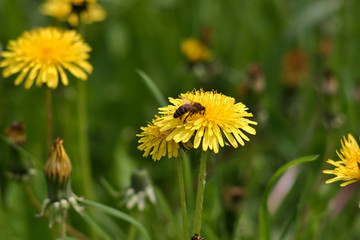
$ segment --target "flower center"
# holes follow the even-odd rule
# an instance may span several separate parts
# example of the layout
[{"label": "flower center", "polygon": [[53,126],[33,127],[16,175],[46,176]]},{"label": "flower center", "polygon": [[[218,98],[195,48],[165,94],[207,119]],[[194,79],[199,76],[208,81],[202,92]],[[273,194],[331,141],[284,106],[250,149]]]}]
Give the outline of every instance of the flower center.
[{"label": "flower center", "polygon": [[63,56],[64,48],[63,44],[61,44],[55,39],[41,39],[35,44],[33,49],[28,49],[28,56],[44,64],[46,64],[57,63]]},{"label": "flower center", "polygon": [[72,3],[72,12],[79,15],[88,8],[88,2],[86,1],[81,1],[83,2],[76,3]]}]

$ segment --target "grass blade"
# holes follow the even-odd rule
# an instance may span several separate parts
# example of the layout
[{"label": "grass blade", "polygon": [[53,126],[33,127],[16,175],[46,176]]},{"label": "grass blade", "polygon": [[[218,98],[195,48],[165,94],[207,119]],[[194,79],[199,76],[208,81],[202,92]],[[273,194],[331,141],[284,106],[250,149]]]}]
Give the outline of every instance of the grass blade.
[{"label": "grass blade", "polygon": [[80,215],[88,225],[90,225],[92,230],[98,234],[98,236],[101,236],[101,239],[107,240],[111,240],[112,239],[97,223],[84,211],[82,211]]},{"label": "grass blade", "polygon": [[34,156],[27,151],[25,149],[11,141],[5,136],[4,135],[0,135],[0,139],[1,139],[16,150],[17,151],[24,156],[27,157],[36,168],[43,169],[44,167],[42,163]]},{"label": "grass blade", "polygon": [[267,205],[267,201],[270,193],[274,186],[278,180],[287,169],[291,167],[302,163],[309,162],[316,160],[318,157],[318,155],[314,155],[312,156],[307,156],[299,158],[287,163],[280,168],[275,173],[271,178],[269,181],[261,200],[261,204],[259,212],[259,227],[260,239],[263,240],[269,240],[271,235],[270,232],[269,219],[269,215]]},{"label": "grass blade", "polygon": [[163,95],[159,89],[155,84],[153,80],[144,72],[143,71],[138,69],[136,71],[144,81],[155,98],[160,106],[166,106],[167,104],[166,98]]},{"label": "grass blade", "polygon": [[145,239],[150,240],[152,240],[151,239],[147,231],[143,225],[139,222],[130,216],[118,210],[99,203],[84,199],[82,200],[80,200],[78,201],[85,205],[96,209],[105,213],[112,216],[128,222],[136,226]]}]

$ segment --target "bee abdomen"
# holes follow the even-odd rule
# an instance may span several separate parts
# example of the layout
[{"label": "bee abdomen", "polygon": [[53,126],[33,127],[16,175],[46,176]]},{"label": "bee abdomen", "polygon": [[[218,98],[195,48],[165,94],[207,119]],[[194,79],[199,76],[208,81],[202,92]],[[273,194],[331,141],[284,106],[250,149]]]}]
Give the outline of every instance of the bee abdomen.
[{"label": "bee abdomen", "polygon": [[183,115],[188,112],[187,108],[183,106],[180,106],[175,112],[173,116],[175,118],[181,117]]}]

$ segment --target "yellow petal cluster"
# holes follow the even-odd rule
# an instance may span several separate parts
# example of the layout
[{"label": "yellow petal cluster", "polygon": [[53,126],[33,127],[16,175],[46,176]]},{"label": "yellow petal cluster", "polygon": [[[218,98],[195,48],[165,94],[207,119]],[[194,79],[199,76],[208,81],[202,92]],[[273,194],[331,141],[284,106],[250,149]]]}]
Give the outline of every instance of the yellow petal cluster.
[{"label": "yellow petal cluster", "polygon": [[106,12],[101,6],[96,3],[96,0],[48,0],[42,4],[40,8],[41,13],[58,19],[62,21],[67,21],[71,27],[77,27],[80,22],[87,24],[99,21],[103,21],[106,17]]},{"label": "yellow petal cluster", "polygon": [[347,140],[344,136],[341,142],[342,147],[340,151],[336,151],[338,156],[340,159],[339,161],[335,161],[330,159],[326,162],[336,167],[332,170],[324,170],[323,173],[336,175],[336,176],[326,181],[327,184],[332,183],[336,181],[345,181],[339,185],[342,187],[352,183],[360,180],[360,149],[354,137],[350,133]]},{"label": "yellow petal cluster", "polygon": [[[219,153],[219,146],[224,147],[227,140],[235,149],[240,145],[243,146],[249,139],[245,133],[255,135],[256,131],[250,125],[257,125],[257,123],[247,118],[253,116],[251,113],[247,112],[248,108],[240,102],[235,104],[235,99],[213,91],[194,91],[182,94],[180,98],[168,98],[171,104],[165,107],[159,108],[159,115],[146,129],[148,132],[150,125],[154,134],[145,134],[145,127],[143,129],[144,133],[138,136],[143,137],[138,141],[142,144],[138,147],[141,151],[145,150],[145,156],[155,154],[156,151],[150,153],[150,149],[157,149],[161,148],[161,154],[156,156],[156,160],[166,155],[165,147],[160,148],[166,144],[171,144],[178,147],[176,144],[184,144],[196,149],[201,146],[203,151],[211,150],[215,153]],[[187,102],[194,103],[200,103],[205,109],[205,113],[196,113],[188,116],[189,113],[185,113],[182,117],[174,118],[175,111],[181,106]],[[150,136],[153,141],[149,141]]]},{"label": "yellow petal cluster", "polygon": [[185,40],[181,43],[181,50],[186,59],[191,63],[202,62],[207,62],[211,60],[212,56],[211,52],[206,45],[199,41],[200,40],[190,38]]},{"label": "yellow petal cluster", "polygon": [[168,158],[178,157],[180,145],[174,141],[167,141],[166,139],[168,135],[171,131],[167,131],[161,132],[159,127],[156,125],[156,121],[160,118],[157,117],[157,119],[152,121],[152,123],[148,123],[146,127],[141,127],[142,133],[136,135],[141,138],[139,141],[140,145],[138,147],[139,150],[144,152],[143,156],[146,157],[152,154],[152,158],[154,161],[159,160],[163,157],[168,153]]},{"label": "yellow petal cluster", "polygon": [[5,67],[2,74],[5,78],[16,73],[20,73],[15,80],[15,85],[20,85],[25,79],[25,88],[29,89],[35,81],[37,86],[44,84],[53,89],[57,88],[60,79],[65,86],[68,85],[68,78],[65,69],[81,80],[88,79],[87,73],[91,73],[93,69],[92,65],[87,61],[91,47],[85,43],[77,32],[73,30],[63,30],[52,27],[40,28],[25,32],[16,40],[10,41],[7,47],[7,51],[2,52],[3,59],[0,63],[0,67]]}]

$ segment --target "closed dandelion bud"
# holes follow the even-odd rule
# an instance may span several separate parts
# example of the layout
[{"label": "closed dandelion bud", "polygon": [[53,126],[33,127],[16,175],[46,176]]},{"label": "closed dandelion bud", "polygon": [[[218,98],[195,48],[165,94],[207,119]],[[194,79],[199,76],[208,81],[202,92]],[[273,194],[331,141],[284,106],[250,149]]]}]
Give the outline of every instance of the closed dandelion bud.
[{"label": "closed dandelion bud", "polygon": [[324,104],[325,110],[322,119],[324,126],[329,129],[336,129],[342,126],[345,120],[345,116],[341,112],[338,103],[338,99],[336,98],[338,91],[338,80],[335,75],[331,69],[326,69],[323,74],[322,81],[321,80],[320,90],[324,97]]},{"label": "closed dandelion bud", "polygon": [[71,176],[72,166],[69,158],[62,144],[64,142],[59,137],[55,142],[47,159],[46,162],[44,171],[48,187],[48,197],[44,200],[41,212],[38,216],[43,216],[46,210],[49,209],[50,221],[49,225],[51,227],[54,221],[60,222],[64,220],[67,216],[67,212],[71,205],[76,211],[80,212],[83,209],[78,204],[76,200],[79,199],[73,193],[71,189]]},{"label": "closed dandelion bud", "polygon": [[265,90],[265,86],[266,86],[265,80],[261,66],[257,64],[253,64],[249,66],[247,73],[247,79],[249,86],[250,89],[255,93],[261,93]]},{"label": "closed dandelion bud", "polygon": [[5,133],[7,137],[9,142],[11,143],[10,148],[9,171],[9,176],[16,180],[25,180],[29,179],[29,176],[34,173],[34,171],[28,158],[19,152],[18,147],[23,147],[26,141],[25,126],[24,122],[20,121],[15,121],[9,126],[5,129]]},{"label": "closed dandelion bud", "polygon": [[244,189],[241,188],[236,186],[228,186],[230,187],[225,187],[223,190],[223,198],[225,207],[228,211],[236,213],[239,209],[243,199],[244,199],[245,193]]},{"label": "closed dandelion bud", "polygon": [[328,69],[326,69],[323,74],[323,78],[321,84],[321,89],[322,93],[326,96],[331,97],[336,95],[338,91],[338,81],[332,70]]},{"label": "closed dandelion bud", "polygon": [[146,205],[146,198],[148,198],[151,203],[155,203],[156,201],[154,190],[151,184],[151,181],[146,170],[144,169],[138,169],[136,170],[135,170],[131,177],[131,183],[129,187],[125,190],[123,203],[125,204],[128,209],[131,209],[137,205],[139,211],[141,211],[145,209]]},{"label": "closed dandelion bud", "polygon": [[332,38],[328,36],[325,36],[321,38],[319,42],[318,52],[320,56],[323,60],[327,60],[331,55],[333,51],[334,45]]},{"label": "closed dandelion bud", "polygon": [[45,174],[48,186],[48,192],[49,198],[53,201],[57,201],[65,198],[66,199],[71,195],[70,177],[72,166],[70,160],[62,144],[64,141],[58,138],[55,143],[51,150],[50,154],[46,162],[45,167]]},{"label": "closed dandelion bud", "polygon": [[24,146],[26,139],[25,129],[25,125],[24,122],[20,121],[15,121],[9,126],[5,129],[5,133],[9,140],[15,144],[22,147]]},{"label": "closed dandelion bud", "polygon": [[301,83],[308,78],[309,74],[309,65],[308,58],[305,52],[300,49],[294,49],[290,51],[283,57],[282,62],[282,68],[283,80],[285,87],[292,88],[298,88],[301,84]]}]

